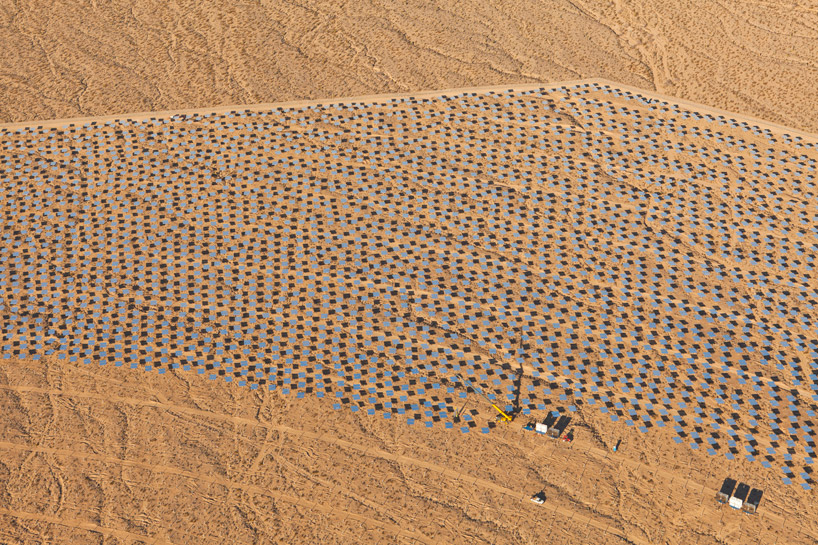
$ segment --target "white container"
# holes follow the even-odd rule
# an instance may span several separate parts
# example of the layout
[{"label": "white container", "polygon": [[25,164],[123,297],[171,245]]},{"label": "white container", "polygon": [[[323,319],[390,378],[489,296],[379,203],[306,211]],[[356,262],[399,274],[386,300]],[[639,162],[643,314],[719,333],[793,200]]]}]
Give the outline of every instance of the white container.
[{"label": "white container", "polygon": [[535,427],[535,431],[540,434],[546,434],[548,427],[547,425],[540,423],[536,423]]},{"label": "white container", "polygon": [[741,509],[743,504],[743,500],[740,499],[735,497],[731,497],[729,501],[730,508],[731,507],[735,509]]}]

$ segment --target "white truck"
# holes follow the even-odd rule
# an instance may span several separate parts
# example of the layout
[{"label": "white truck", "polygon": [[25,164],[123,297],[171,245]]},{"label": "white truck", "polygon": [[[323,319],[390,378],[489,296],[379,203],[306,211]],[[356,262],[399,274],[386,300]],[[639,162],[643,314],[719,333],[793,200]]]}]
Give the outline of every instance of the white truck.
[{"label": "white truck", "polygon": [[748,494],[750,490],[750,486],[744,483],[739,483],[729,501],[730,508],[738,509],[742,509],[743,505],[747,498]]}]

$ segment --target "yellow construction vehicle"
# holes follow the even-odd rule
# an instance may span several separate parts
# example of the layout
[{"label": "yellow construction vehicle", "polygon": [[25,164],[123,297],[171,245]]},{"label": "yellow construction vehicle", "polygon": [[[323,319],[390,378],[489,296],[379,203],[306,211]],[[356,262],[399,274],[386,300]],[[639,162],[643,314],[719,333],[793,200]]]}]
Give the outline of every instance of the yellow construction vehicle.
[{"label": "yellow construction vehicle", "polygon": [[497,417],[498,420],[506,422],[511,422],[513,419],[513,417],[501,409],[478,387],[472,383],[467,379],[458,374],[454,375],[459,378],[465,385],[472,388],[476,392],[489,402],[494,409],[499,413]]}]

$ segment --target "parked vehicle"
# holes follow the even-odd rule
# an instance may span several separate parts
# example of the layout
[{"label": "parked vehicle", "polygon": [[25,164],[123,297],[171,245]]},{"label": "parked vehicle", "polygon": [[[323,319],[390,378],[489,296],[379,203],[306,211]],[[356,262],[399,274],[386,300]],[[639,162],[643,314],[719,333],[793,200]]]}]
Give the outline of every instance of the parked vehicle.
[{"label": "parked vehicle", "polygon": [[735,491],[729,501],[730,508],[738,509],[742,509],[744,502],[747,498],[750,489],[749,485],[743,483],[739,483]]},{"label": "parked vehicle", "polygon": [[541,491],[531,497],[531,501],[540,505],[544,504],[546,499],[545,492]]},{"label": "parked vehicle", "polygon": [[720,489],[717,493],[716,498],[719,503],[728,503],[729,500],[737,483],[736,480],[732,479],[728,477],[724,481]]},{"label": "parked vehicle", "polygon": [[749,494],[748,499],[744,503],[742,510],[746,513],[751,514],[755,514],[758,508],[761,499],[764,493],[759,489],[753,488]]}]

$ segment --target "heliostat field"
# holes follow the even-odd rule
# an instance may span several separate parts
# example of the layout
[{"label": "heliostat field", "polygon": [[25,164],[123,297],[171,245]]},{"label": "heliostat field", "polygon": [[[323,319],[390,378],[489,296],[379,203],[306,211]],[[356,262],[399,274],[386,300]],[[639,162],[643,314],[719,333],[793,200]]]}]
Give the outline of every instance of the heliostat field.
[{"label": "heliostat field", "polygon": [[494,425],[489,415],[461,409],[468,379],[510,411],[535,417],[588,405],[648,434],[653,427],[673,428],[676,440],[716,456],[744,457],[781,470],[784,481],[808,488],[813,481],[818,344],[814,258],[818,245],[816,194],[817,141],[595,82],[563,86],[449,93],[441,95],[102,122],[59,128],[8,129],[2,132],[0,244],[0,340],[4,359],[53,358],[161,372],[177,368],[292,395],[325,397],[330,404],[422,424],[486,432]]}]

